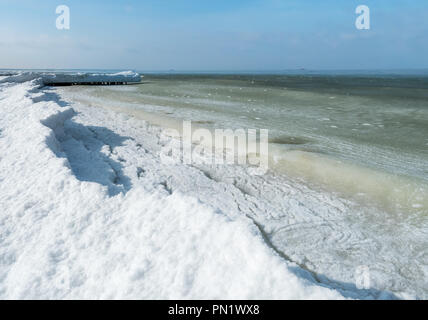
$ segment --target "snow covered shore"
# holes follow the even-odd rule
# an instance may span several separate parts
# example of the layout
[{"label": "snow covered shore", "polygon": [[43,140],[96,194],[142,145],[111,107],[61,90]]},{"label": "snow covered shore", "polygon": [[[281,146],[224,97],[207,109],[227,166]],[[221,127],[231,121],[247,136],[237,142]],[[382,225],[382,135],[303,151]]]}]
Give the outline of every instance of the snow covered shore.
[{"label": "snow covered shore", "polygon": [[75,83],[73,84],[86,83],[107,83],[111,82],[120,83],[137,83],[141,81],[141,74],[130,71],[111,74],[103,73],[70,73],[28,72],[19,72],[15,74],[8,74],[3,78],[0,72],[0,83],[5,82],[15,82],[20,83],[37,79],[45,84],[68,84]]},{"label": "snow covered shore", "polygon": [[[282,257],[266,242],[260,229],[249,216],[239,214],[240,203],[237,195],[233,206],[216,206],[200,197],[184,192],[187,186],[197,184],[213,197],[222,197],[219,190],[232,196],[239,191],[217,183],[195,168],[179,164],[172,168],[165,169],[157,154],[152,152],[159,142],[152,128],[143,121],[96,108],[80,108],[78,113],[52,90],[40,88],[42,81],[35,79],[24,82],[2,80],[0,91],[0,299],[97,299],[101,298],[160,299],[313,299],[370,298],[369,293],[345,288],[332,288],[316,279],[314,275]],[[182,188],[176,190],[177,180]]]}]

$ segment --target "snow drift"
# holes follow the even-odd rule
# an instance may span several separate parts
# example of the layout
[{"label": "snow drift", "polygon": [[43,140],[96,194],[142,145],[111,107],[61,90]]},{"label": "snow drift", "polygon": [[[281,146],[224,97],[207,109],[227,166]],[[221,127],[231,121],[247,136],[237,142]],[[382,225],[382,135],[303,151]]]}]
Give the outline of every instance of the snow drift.
[{"label": "snow drift", "polygon": [[[55,95],[40,90],[40,81],[22,74],[0,84],[0,203],[0,299],[117,299],[121,298],[140,299],[328,299],[344,298],[339,292],[319,285],[304,270],[284,260],[268,247],[254,223],[246,217],[231,217],[221,210],[206,205],[196,198],[169,190],[166,183],[156,184],[137,180],[145,168],[141,168],[127,180],[118,163],[127,160],[114,161],[115,149],[121,148],[127,152],[141,147],[130,137],[123,137],[104,128],[86,127],[73,121],[74,110]],[[105,180],[93,181],[104,176]]]}]

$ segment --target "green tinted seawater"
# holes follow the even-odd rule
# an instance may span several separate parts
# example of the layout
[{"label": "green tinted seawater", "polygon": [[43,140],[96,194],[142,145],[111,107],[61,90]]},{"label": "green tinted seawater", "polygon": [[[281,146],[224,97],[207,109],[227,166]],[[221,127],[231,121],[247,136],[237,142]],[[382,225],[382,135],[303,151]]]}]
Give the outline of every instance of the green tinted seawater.
[{"label": "green tinted seawater", "polygon": [[102,87],[87,89],[95,96],[110,104],[155,113],[165,117],[192,121],[209,128],[235,128],[269,129],[270,144],[269,153],[273,157],[272,168],[280,172],[299,176],[312,183],[319,184],[353,197],[368,197],[388,209],[417,212],[426,216],[428,209],[428,76],[393,76],[275,75],[147,75],[141,85],[122,87]]}]

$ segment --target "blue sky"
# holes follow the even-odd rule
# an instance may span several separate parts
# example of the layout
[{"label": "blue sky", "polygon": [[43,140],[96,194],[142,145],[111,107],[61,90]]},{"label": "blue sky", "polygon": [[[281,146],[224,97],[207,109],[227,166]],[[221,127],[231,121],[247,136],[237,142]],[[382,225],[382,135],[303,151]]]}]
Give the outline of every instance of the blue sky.
[{"label": "blue sky", "polygon": [[[300,68],[315,69],[409,69],[428,68],[428,0],[422,0],[236,0],[195,1],[183,0],[118,1],[100,0],[87,1],[67,0],[0,0],[0,68],[80,68],[158,70],[182,70],[205,71],[279,70]],[[357,30],[355,26],[355,8],[363,3],[371,9],[371,30]],[[71,12],[71,30],[57,30],[55,26],[56,17],[55,8],[62,4],[68,5]]]}]

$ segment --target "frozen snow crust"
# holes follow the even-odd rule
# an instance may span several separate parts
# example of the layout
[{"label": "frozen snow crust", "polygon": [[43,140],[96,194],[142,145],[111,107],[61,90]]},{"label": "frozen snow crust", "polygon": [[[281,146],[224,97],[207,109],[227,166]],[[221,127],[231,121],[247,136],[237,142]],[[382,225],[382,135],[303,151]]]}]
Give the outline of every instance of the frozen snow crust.
[{"label": "frozen snow crust", "polygon": [[[106,127],[83,124],[76,120],[76,112],[52,90],[41,88],[43,80],[24,78],[4,82],[0,86],[0,297],[6,299],[219,299],[317,299],[374,298],[369,292],[332,288],[318,280],[309,272],[276,253],[265,240],[263,234],[250,217],[237,214],[237,208],[223,209],[173,189],[174,179],[181,179],[181,184],[205,183],[207,188],[222,188],[195,168],[178,164],[174,171],[178,176],[162,177],[159,155],[150,152],[150,138],[125,136]],[[113,116],[114,121],[136,124],[137,120],[130,120],[123,116]],[[138,121],[149,133],[148,124]]]}]

